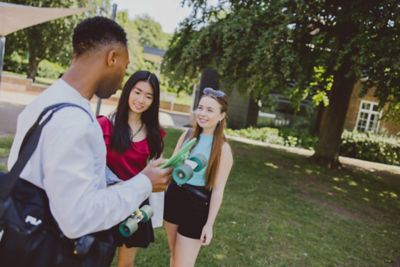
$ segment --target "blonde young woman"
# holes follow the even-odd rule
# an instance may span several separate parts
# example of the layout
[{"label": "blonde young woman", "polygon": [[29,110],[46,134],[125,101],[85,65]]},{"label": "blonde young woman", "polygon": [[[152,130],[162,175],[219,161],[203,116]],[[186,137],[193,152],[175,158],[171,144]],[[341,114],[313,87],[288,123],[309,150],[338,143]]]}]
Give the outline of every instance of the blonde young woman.
[{"label": "blonde young woman", "polygon": [[[194,266],[201,246],[210,244],[213,237],[213,227],[222,202],[226,183],[233,164],[233,158],[231,149],[224,135],[227,107],[227,98],[224,92],[210,88],[205,88],[197,109],[195,113],[195,124],[190,138],[196,137],[198,142],[191,152],[192,155],[200,153],[206,156],[208,163],[207,168],[195,173],[186,184],[179,186],[173,181],[169,186],[165,197],[164,216],[164,224],[167,234],[170,253],[170,266],[177,267],[187,267]],[[188,133],[184,132],[178,141],[174,153],[178,151],[184,142]]]}]

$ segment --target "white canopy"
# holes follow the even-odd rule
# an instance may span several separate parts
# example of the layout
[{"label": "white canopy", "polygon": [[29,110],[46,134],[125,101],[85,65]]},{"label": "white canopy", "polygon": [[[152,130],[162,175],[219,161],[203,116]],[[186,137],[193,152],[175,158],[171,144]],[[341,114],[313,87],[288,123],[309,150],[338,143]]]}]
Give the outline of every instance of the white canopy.
[{"label": "white canopy", "polygon": [[48,21],[67,16],[83,12],[89,10],[85,8],[48,8],[34,7],[22,5],[0,2],[0,36],[6,36],[6,35],[19,30],[25,28]]}]

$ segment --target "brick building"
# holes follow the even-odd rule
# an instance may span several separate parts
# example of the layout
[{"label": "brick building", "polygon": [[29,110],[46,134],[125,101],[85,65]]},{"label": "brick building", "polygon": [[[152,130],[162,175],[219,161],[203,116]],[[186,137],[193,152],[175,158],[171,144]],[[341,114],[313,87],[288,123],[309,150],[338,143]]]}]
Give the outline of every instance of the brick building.
[{"label": "brick building", "polygon": [[349,131],[356,130],[362,132],[373,132],[384,133],[392,135],[400,134],[400,124],[387,120],[383,118],[386,111],[388,107],[386,104],[382,110],[378,110],[378,99],[374,95],[374,90],[370,89],[365,96],[361,97],[359,96],[361,88],[361,83],[357,82],[352,93],[348,110],[346,116],[344,128]]}]

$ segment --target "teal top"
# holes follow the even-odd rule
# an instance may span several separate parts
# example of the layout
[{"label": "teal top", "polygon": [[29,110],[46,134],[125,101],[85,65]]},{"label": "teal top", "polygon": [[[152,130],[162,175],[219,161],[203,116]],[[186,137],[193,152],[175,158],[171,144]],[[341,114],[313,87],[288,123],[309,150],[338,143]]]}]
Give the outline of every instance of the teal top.
[{"label": "teal top", "polygon": [[[213,140],[213,136],[211,135],[200,134],[200,136],[199,140],[197,144],[192,150],[190,154],[190,156],[192,156],[198,154],[203,154],[206,158],[208,162],[209,159]],[[198,172],[194,172],[192,177],[187,183],[192,185],[199,186],[205,186],[206,184],[206,178],[205,176],[207,167],[204,168]]]}]

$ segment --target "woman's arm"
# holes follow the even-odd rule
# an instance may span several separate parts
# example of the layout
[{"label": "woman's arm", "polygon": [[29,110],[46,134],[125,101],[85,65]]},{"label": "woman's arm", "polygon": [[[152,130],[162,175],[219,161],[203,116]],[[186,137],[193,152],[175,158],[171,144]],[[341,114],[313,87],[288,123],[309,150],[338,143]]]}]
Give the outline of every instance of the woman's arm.
[{"label": "woman's arm", "polygon": [[212,231],[215,220],[219,210],[222,203],[225,186],[231,170],[233,163],[233,157],[231,149],[228,143],[225,143],[222,148],[221,154],[221,158],[217,173],[216,179],[212,191],[208,216],[207,222],[203,228],[201,239],[203,245],[208,245],[212,238]]},{"label": "woman's arm", "polygon": [[184,141],[185,137],[187,133],[188,130],[189,132],[189,129],[185,130],[187,131],[184,131],[178,140],[177,144],[176,145],[174,150],[173,155],[176,154],[177,150],[178,152],[179,150],[182,146],[182,144]]}]

